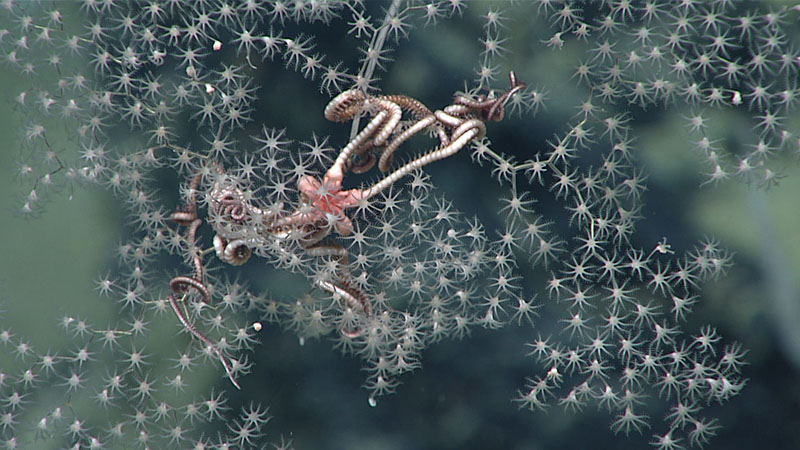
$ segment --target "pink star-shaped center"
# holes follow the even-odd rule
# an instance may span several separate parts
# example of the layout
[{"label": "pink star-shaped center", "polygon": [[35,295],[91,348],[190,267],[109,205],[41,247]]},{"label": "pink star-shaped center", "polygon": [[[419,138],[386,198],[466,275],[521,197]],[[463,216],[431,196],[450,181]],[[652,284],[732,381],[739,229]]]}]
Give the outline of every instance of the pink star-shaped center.
[{"label": "pink star-shaped center", "polygon": [[332,216],[336,217],[335,228],[340,235],[349,235],[353,229],[352,221],[344,213],[343,209],[358,206],[362,196],[362,191],[358,189],[345,190],[341,189],[342,174],[337,175],[334,170],[328,172],[322,182],[311,176],[304,176],[298,183],[298,187],[302,194],[306,197],[313,208],[310,219],[314,222]]}]

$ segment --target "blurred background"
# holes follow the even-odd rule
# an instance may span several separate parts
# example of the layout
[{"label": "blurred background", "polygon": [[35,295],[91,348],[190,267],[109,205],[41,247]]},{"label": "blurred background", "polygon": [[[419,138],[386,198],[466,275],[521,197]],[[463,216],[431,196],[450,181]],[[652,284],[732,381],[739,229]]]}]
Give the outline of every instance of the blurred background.
[{"label": "blurred background", "polygon": [[[243,391],[229,391],[231,406],[257,401],[269,406],[268,434],[291,440],[297,449],[486,449],[646,448],[652,433],[616,435],[609,429],[612,417],[591,407],[572,414],[556,406],[545,412],[520,411],[512,399],[535,368],[523,345],[553,327],[543,313],[533,327],[511,325],[495,332],[477,328],[463,340],[439,342],[423,353],[422,368],[404,376],[395,394],[380,398],[377,406],[370,408],[360,359],[338,354],[327,339],[299,341],[295,335],[271,324],[260,331],[253,373],[242,379]],[[636,237],[641,242],[656,242],[665,236],[677,250],[689,249],[698,239],[713,238],[734,254],[733,266],[725,277],[707,284],[686,328],[692,334],[705,324],[714,325],[727,342],[739,341],[748,351],[744,376],[749,380],[739,396],[713,409],[721,427],[708,448],[745,449],[800,449],[800,218],[798,152],[777,156],[773,162],[782,167],[780,182],[767,188],[733,179],[709,185],[702,156],[695,151],[684,118],[692,111],[675,106],[631,109],[637,161],[649,181]],[[27,119],[14,98],[29,82],[6,67],[0,69],[0,135],[3,139],[0,155],[0,225],[4,255],[0,260],[0,327],[42,351],[71,348],[59,323],[66,316],[83,318],[97,325],[114,322],[115,302],[98,296],[97,281],[115,269],[116,247],[129,236],[125,208],[111,192],[92,185],[66,184],[52,192],[44,209],[33,217],[23,217],[18,210],[30,188],[18,177]],[[488,126],[493,147],[524,160],[545,149],[547,141],[564,129],[564,121],[574,115],[582,91],[572,76],[576,54],[551,51],[540,43],[548,34],[532,8],[509,22],[509,54],[500,73],[513,69],[521,79],[547,93],[544,111]],[[389,67],[379,84],[382,92],[412,95],[432,108],[449,104],[453,92],[474,80],[482,16],[489,4],[471,4],[462,20],[444,21],[435,28],[419,27],[392,51]],[[287,137],[302,140],[315,133],[337,146],[345,144],[350,127],[325,122],[321,112],[330,97],[314,84],[284,69],[279,61],[259,68],[258,108],[248,128],[255,131],[263,124],[287,130]],[[462,211],[492,220],[504,189],[465,153],[429,168],[435,184]],[[288,284],[286,275],[251,261],[242,276],[277,298],[289,300],[306,289]],[[326,53],[340,55],[347,65],[353,36],[317,25],[311,30]],[[714,132],[733,137],[742,125],[740,113],[715,116]],[[153,331],[168,341],[185,338],[168,318],[152,325]],[[77,152],[67,128],[47,136],[66,153]],[[17,371],[9,346],[0,345],[0,373]],[[209,384],[226,390],[228,380],[210,375]],[[163,180],[165,196],[177,196],[177,185]],[[538,208],[558,214],[558,206],[544,201]],[[798,24],[789,23],[790,36],[798,37]],[[540,290],[545,280],[532,280],[531,290]],[[34,447],[51,448],[46,440],[35,440]],[[500,75],[497,84],[504,88],[508,81]],[[539,293],[540,302],[548,302],[546,293]],[[787,118],[797,126],[799,117]]]}]

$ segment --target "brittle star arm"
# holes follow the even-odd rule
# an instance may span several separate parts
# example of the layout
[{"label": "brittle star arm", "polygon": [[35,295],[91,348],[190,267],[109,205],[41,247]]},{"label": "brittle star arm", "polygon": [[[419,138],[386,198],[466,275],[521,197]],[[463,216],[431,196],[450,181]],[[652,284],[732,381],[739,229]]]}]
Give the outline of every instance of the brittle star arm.
[{"label": "brittle star arm", "polygon": [[342,93],[329,102],[325,110],[324,114],[327,119],[336,122],[343,122],[351,119],[363,111],[373,108],[378,111],[370,121],[342,150],[334,163],[327,172],[324,179],[324,183],[332,188],[340,188],[346,165],[354,153],[365,147],[369,138],[374,137],[371,145],[378,147],[384,145],[402,118],[402,111],[399,105],[387,99],[377,98],[367,98],[364,93],[356,90],[350,90]]},{"label": "brittle star arm", "polygon": [[370,199],[410,173],[433,162],[452,156],[474,139],[479,139],[485,135],[485,126],[483,122],[477,119],[470,119],[463,122],[453,133],[453,140],[446,146],[437,148],[405,164],[369,188],[360,191],[360,198],[366,200]]},{"label": "brittle star arm", "polygon": [[196,204],[196,193],[199,186],[201,176],[199,175],[192,180],[189,199],[186,206],[181,210],[175,212],[171,215],[171,219],[178,224],[188,226],[186,237],[189,247],[189,254],[194,270],[193,277],[177,276],[171,279],[170,287],[173,292],[168,296],[169,303],[184,328],[216,354],[223,366],[229,379],[237,389],[241,389],[233,374],[233,370],[228,360],[216,344],[194,327],[178,304],[178,295],[181,295],[181,301],[185,301],[190,290],[197,292],[204,303],[210,303],[211,295],[203,280],[204,270],[201,255],[196,243],[197,230],[202,223],[202,219],[198,218]]},{"label": "brittle star arm", "polygon": [[[485,120],[500,121],[504,116],[504,106],[512,96],[525,89],[526,85],[517,79],[512,70],[509,74],[510,88],[497,98],[491,93],[474,99],[464,95],[456,96],[452,105],[433,113],[422,103],[410,97],[399,95],[380,96],[371,98],[356,90],[346,91],[334,98],[326,107],[325,117],[333,121],[348,121],[371,106],[379,110],[367,126],[352,139],[340,153],[335,162],[323,178],[323,187],[336,194],[340,191],[347,164],[353,155],[364,151],[371,136],[377,133],[373,146],[383,145],[399,123],[401,110],[407,110],[415,116],[417,121],[389,142],[383,150],[378,165],[382,172],[388,171],[392,163],[395,150],[413,136],[426,129],[435,129],[440,139],[440,148],[408,163],[379,182],[380,188],[375,191],[369,190],[368,198],[384,189],[412,170],[451,155],[458,151],[472,139],[485,135]],[[480,133],[473,135],[471,139],[458,140],[463,134],[472,129],[479,129]],[[448,136],[446,129],[453,129],[452,135]]]},{"label": "brittle star arm", "polygon": [[233,371],[227,359],[220,349],[216,346],[217,345],[195,328],[182,311],[177,303],[177,298],[174,294],[170,294],[168,297],[170,305],[184,327],[194,336],[205,344],[206,344],[209,349],[215,353],[222,364],[230,381],[237,389],[241,389],[241,387],[234,377]]},{"label": "brittle star arm", "polygon": [[[362,312],[369,317],[372,313],[371,305],[365,294],[349,280],[352,279],[349,266],[349,252],[343,247],[336,243],[329,243],[327,244],[318,244],[306,249],[307,253],[312,256],[321,257],[328,256],[336,259],[339,265],[338,276],[339,279],[335,282],[327,280],[316,280],[315,284],[322,289],[325,290],[344,301],[346,305],[356,311]],[[341,331],[347,334],[346,330]]]}]

